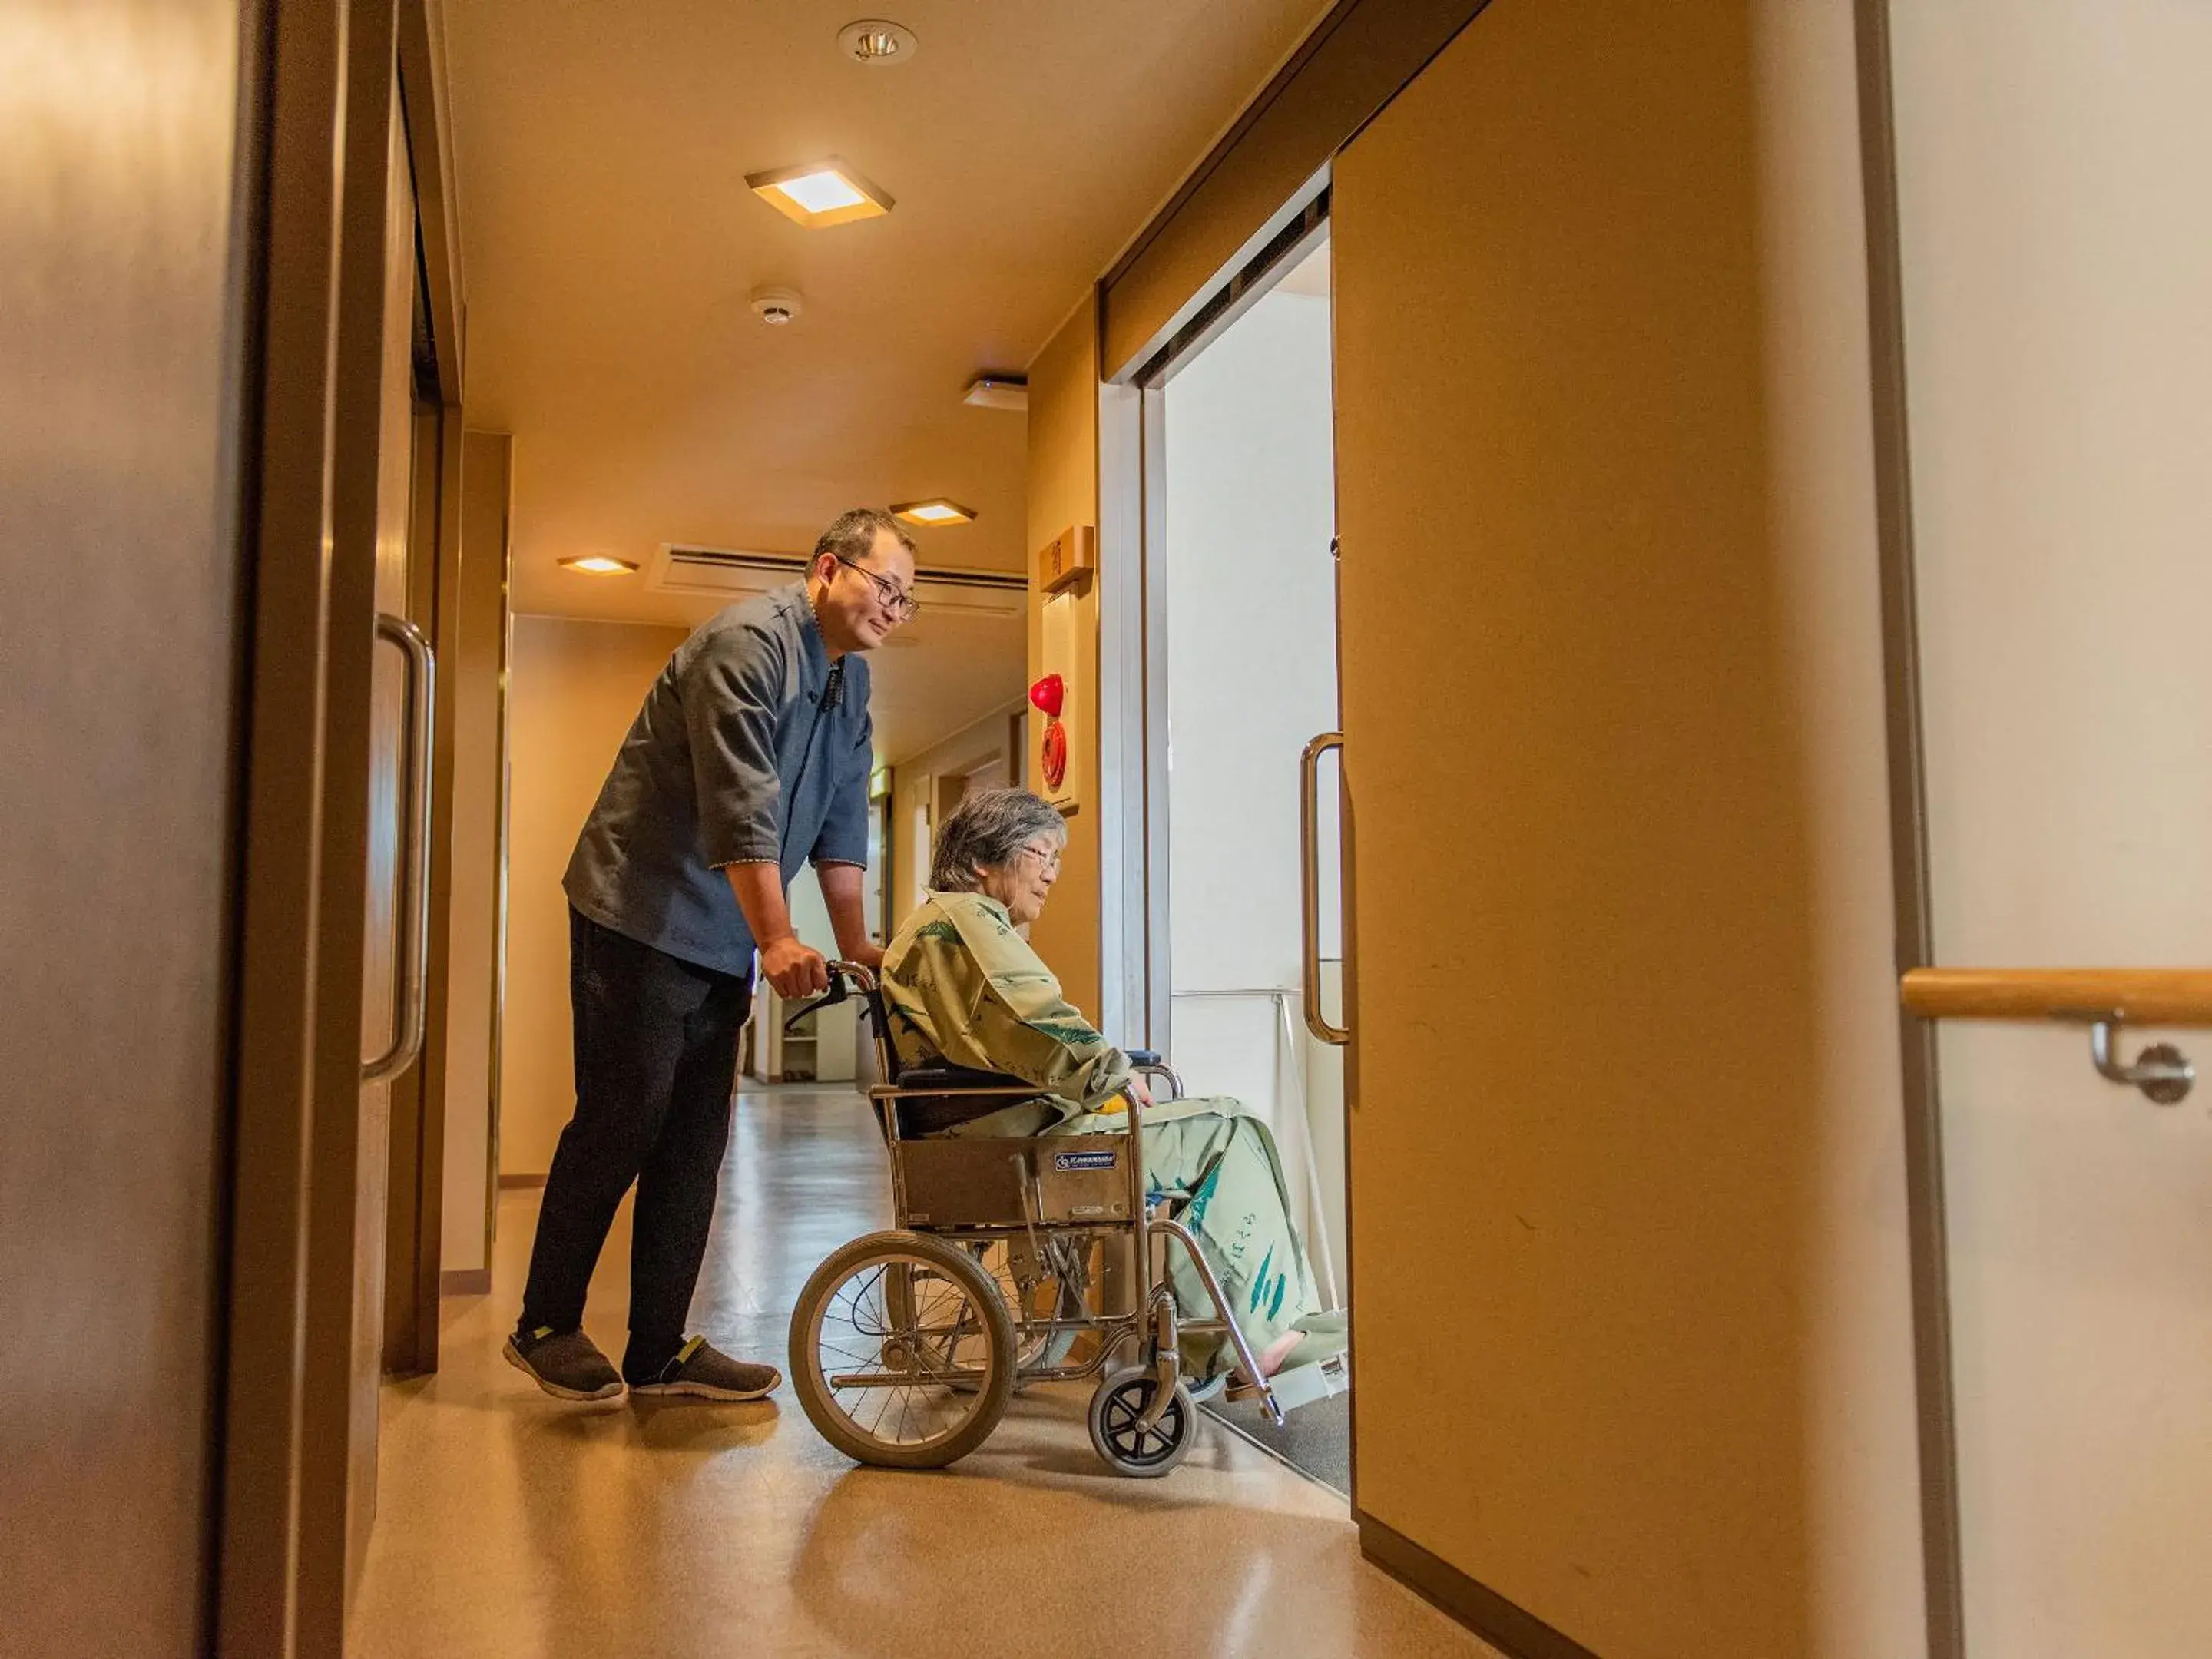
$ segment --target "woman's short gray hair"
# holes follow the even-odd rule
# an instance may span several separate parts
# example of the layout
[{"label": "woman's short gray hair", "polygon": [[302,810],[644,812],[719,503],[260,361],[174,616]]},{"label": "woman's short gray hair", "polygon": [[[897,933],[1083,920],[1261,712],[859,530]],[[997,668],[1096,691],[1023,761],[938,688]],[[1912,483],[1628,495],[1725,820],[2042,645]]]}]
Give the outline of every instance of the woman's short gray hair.
[{"label": "woman's short gray hair", "polygon": [[929,887],[937,891],[975,891],[980,886],[979,871],[1006,866],[1033,838],[1047,834],[1060,845],[1066,840],[1066,823],[1057,808],[1028,790],[1010,788],[982,791],[968,795],[935,832]]}]

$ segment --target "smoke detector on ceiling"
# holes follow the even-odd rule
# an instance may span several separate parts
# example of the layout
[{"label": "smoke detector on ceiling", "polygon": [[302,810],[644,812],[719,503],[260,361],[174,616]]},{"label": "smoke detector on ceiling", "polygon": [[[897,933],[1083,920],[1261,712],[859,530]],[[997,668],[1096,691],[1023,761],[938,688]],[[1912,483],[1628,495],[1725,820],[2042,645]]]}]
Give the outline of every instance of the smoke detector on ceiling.
[{"label": "smoke detector on ceiling", "polygon": [[866,67],[888,67],[902,65],[915,56],[919,43],[913,32],[901,24],[880,19],[862,19],[848,24],[838,33],[840,52]]},{"label": "smoke detector on ceiling", "polygon": [[803,307],[802,296],[794,289],[771,287],[757,290],[750,298],[750,309],[764,322],[771,326],[781,327],[790,323],[799,316]]}]

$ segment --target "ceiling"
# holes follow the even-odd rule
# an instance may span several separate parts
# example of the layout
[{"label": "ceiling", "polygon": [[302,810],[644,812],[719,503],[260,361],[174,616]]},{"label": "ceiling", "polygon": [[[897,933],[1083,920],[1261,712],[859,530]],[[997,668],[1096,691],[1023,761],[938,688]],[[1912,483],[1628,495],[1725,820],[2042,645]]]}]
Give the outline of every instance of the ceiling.
[{"label": "ceiling", "polygon": [[[960,392],[978,371],[1023,369],[1124,245],[1326,8],[1323,0],[890,1],[883,11],[919,37],[914,60],[898,68],[863,68],[836,48],[857,0],[454,0],[445,8],[467,293],[466,401],[471,424],[515,436],[513,603],[517,611],[691,624],[718,601],[647,590],[644,576],[592,577],[559,569],[557,558],[602,552],[645,565],[661,542],[799,553],[842,508],[944,495],[978,509],[974,525],[916,531],[924,564],[1020,570],[1025,557],[1024,416],[963,406]],[[923,615],[908,647],[878,653],[876,701],[880,748],[896,761],[1021,694],[1024,621]],[[817,231],[792,223],[745,190],[744,173],[839,155],[896,198],[890,216]],[[759,322],[746,300],[763,285],[797,289],[802,314],[780,330]]]}]

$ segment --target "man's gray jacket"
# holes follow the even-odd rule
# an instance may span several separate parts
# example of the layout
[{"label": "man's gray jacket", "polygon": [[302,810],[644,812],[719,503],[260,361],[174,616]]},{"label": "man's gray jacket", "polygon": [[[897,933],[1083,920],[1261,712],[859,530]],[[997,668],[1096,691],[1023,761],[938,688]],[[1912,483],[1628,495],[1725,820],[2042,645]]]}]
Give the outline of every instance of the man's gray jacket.
[{"label": "man's gray jacket", "polygon": [[756,945],[721,867],[737,862],[775,862],[787,886],[803,863],[866,865],[868,854],[868,792],[872,765],[868,665],[855,653],[841,659],[842,684],[833,688],[833,669],[803,584],[732,605],[702,625],[673,654],[646,696],[578,841],[562,884],[571,904],[588,919],[685,961],[730,975],[749,973]]}]

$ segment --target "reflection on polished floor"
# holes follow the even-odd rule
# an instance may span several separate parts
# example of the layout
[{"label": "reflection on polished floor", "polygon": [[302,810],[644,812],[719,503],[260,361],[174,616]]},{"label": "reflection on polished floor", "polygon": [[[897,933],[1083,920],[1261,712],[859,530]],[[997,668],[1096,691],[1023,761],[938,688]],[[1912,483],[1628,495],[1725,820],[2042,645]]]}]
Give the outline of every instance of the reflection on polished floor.
[{"label": "reflection on polished floor", "polygon": [[[353,1651],[364,1656],[830,1655],[928,1659],[939,1654],[1484,1656],[1492,1651],[1361,1559],[1344,1502],[1212,1424],[1181,1470],[1157,1483],[1108,1475],[1088,1446],[1080,1388],[1030,1391],[982,1449],[947,1472],[915,1474],[856,1468],[818,1438],[786,1390],[761,1405],[562,1407],[498,1357],[523,1278],[538,1194],[505,1198],[492,1296],[447,1301],[441,1374],[386,1389],[379,1511],[354,1626]],[[743,1095],[698,1310],[702,1328],[732,1352],[785,1364],[785,1324],[799,1286],[823,1255],[884,1220],[883,1155],[864,1105],[846,1089],[781,1089]],[[626,1205],[592,1292],[589,1326],[603,1348],[620,1352],[628,1249]]]}]

